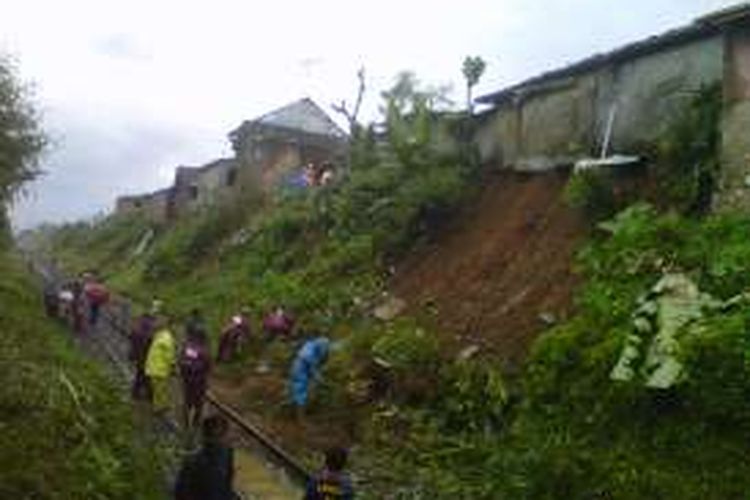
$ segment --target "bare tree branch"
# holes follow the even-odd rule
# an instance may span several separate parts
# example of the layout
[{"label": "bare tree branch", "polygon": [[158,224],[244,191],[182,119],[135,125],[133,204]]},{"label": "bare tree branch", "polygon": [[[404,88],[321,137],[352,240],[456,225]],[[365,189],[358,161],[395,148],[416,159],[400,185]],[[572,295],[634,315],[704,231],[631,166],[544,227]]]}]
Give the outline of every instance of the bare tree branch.
[{"label": "bare tree branch", "polygon": [[349,125],[350,133],[353,134],[358,125],[357,119],[361,106],[366,88],[365,79],[365,68],[361,67],[357,74],[359,84],[356,101],[352,111],[349,110],[346,100],[342,100],[339,104],[331,104],[331,108],[337,113],[343,115],[346,119]]}]

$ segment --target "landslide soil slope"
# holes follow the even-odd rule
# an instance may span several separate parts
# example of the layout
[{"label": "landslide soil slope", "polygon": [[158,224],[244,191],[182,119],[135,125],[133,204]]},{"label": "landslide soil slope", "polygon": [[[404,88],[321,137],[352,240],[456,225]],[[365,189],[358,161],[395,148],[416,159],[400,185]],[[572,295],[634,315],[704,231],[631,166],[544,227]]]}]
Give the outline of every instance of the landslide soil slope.
[{"label": "landslide soil slope", "polygon": [[572,295],[577,281],[572,271],[574,254],[586,233],[585,225],[577,213],[565,204],[562,194],[568,175],[562,172],[538,174],[501,173],[491,177],[474,204],[431,243],[413,253],[399,265],[391,284],[391,290],[398,297],[408,302],[408,311],[431,322],[460,346],[473,344],[502,361],[506,369],[512,371],[520,366],[532,342],[544,326],[541,318],[550,315],[558,319],[567,315],[572,308]]}]

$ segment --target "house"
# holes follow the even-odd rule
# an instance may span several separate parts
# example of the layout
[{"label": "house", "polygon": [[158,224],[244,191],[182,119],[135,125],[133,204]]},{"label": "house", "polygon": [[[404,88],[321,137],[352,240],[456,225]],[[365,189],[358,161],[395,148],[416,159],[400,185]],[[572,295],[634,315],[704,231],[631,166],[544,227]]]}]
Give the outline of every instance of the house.
[{"label": "house", "polygon": [[229,134],[240,173],[240,183],[245,186],[260,186],[266,191],[289,171],[307,164],[329,162],[340,165],[345,164],[348,147],[348,136],[328,115],[309,98],[304,98],[252,120],[243,123]]},{"label": "house", "polygon": [[163,223],[167,221],[171,199],[171,188],[167,188],[141,195],[127,196],[118,197],[116,202],[115,214],[130,214],[137,213],[156,223]]},{"label": "house", "polygon": [[723,145],[722,204],[734,204],[744,198],[750,207],[750,194],[746,185],[750,185],[750,94],[750,4],[744,4],[699,18],[691,24],[543,74],[479,98],[476,102],[492,105],[492,109],[480,116],[480,125],[476,137],[482,160],[506,168],[528,171],[544,170],[571,163],[583,156],[597,154],[604,140],[605,131],[611,122],[611,151],[625,154],[659,136],[678,110],[703,86],[717,84],[721,86],[724,104],[722,124]]},{"label": "house", "polygon": [[237,184],[237,169],[235,160],[231,158],[225,158],[216,160],[199,167],[193,167],[181,166],[176,168],[169,209],[169,217],[173,218],[190,211],[218,204],[223,201],[229,201],[238,193]]},{"label": "house", "polygon": [[158,223],[182,217],[188,213],[237,198],[267,193],[288,173],[309,163],[320,163],[329,162],[335,165],[344,165],[349,147],[347,134],[319,107],[310,99],[304,98],[250,121],[246,121],[228,135],[235,152],[235,157],[219,159],[198,167],[182,166],[176,168],[173,186],[147,195],[120,197],[116,203],[116,213],[130,213],[138,211]]}]

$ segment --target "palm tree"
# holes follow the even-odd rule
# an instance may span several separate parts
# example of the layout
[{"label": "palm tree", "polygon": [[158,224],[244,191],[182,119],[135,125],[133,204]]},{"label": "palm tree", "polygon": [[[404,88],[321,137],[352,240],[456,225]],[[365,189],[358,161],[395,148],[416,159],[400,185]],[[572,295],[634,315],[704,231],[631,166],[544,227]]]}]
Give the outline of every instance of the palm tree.
[{"label": "palm tree", "polygon": [[480,56],[467,56],[464,60],[462,70],[467,86],[467,110],[469,114],[473,114],[472,89],[479,81],[486,68],[486,63]]}]

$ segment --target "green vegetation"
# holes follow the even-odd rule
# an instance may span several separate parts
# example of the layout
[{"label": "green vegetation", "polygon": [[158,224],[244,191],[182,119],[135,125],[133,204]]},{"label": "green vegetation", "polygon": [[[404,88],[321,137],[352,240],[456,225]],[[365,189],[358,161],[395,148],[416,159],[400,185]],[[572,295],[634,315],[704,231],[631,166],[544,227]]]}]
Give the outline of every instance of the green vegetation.
[{"label": "green vegetation", "polygon": [[579,209],[590,221],[600,221],[612,216],[616,210],[616,204],[613,191],[614,181],[612,173],[602,169],[589,169],[573,174],[570,178],[566,187],[565,196],[566,200],[570,205]]},{"label": "green vegetation", "polygon": [[40,127],[39,117],[29,98],[29,91],[19,81],[12,63],[8,57],[0,55],[0,247],[5,247],[9,242],[8,234],[9,226],[6,211],[7,204],[11,202],[23,184],[40,174],[37,166],[39,157],[47,144],[47,139]]},{"label": "green vegetation", "polygon": [[140,241],[152,226],[138,216],[119,216],[67,224],[53,228],[42,228],[44,240],[43,252],[59,261],[62,266],[71,272],[80,272],[91,269],[108,269],[125,267],[134,260],[134,253]]},{"label": "green vegetation", "polygon": [[[178,315],[200,304],[214,329],[242,303],[259,312],[280,301],[294,309],[304,329],[321,328],[344,340],[326,368],[325,382],[316,393],[317,411],[337,414],[341,425],[356,425],[362,445],[354,458],[358,472],[366,471],[365,498],[382,498],[385,492],[404,498],[741,498],[750,488],[750,461],[747,457],[750,409],[748,319],[750,306],[741,300],[728,308],[710,310],[680,339],[678,353],[688,375],[670,390],[649,390],[638,380],[617,383],[609,377],[632,330],[638,301],[669,269],[685,272],[705,292],[722,301],[744,293],[750,283],[750,218],[731,215],[690,218],[705,209],[705,189],[717,168],[713,91],[702,92],[682,119],[666,134],[656,154],[655,181],[675,186],[657,207],[641,203],[622,210],[633,197],[615,198],[611,179],[597,174],[577,176],[568,187],[569,199],[600,221],[576,262],[584,282],[578,294],[578,313],[542,335],[518,378],[505,378],[494,360],[481,352],[456,352],[450,335],[436,332],[410,318],[378,324],[368,317],[383,290],[389,267],[416,244],[431,237],[459,208],[477,184],[475,165],[463,149],[440,136],[452,126],[435,110],[436,96],[420,88],[409,74],[385,95],[386,129],[382,134],[362,127],[353,146],[350,169],[338,184],[312,192],[278,194],[271,207],[256,213],[211,211],[158,233],[147,252],[125,263],[116,261],[116,240],[132,245],[144,228],[123,223],[110,237],[80,236],[101,263],[110,263],[112,281],[125,291],[144,300],[159,294]],[[291,349],[285,346],[273,346],[272,369],[285,376]],[[233,377],[247,367],[241,361],[228,369]],[[279,416],[272,403],[266,400],[261,410]]]},{"label": "green vegetation", "polygon": [[473,110],[472,88],[478,83],[486,68],[486,63],[480,56],[468,56],[463,60],[462,71],[463,75],[466,81],[467,93],[467,111],[471,114]]},{"label": "green vegetation", "polygon": [[81,358],[70,341],[68,331],[52,324],[43,315],[38,293],[26,276],[21,260],[3,252],[0,256],[0,303],[3,307],[0,316],[0,381],[0,420],[3,430],[0,434],[0,497],[59,499],[83,498],[100,499],[163,498],[163,484],[158,457],[136,438],[130,405],[112,387],[112,383],[99,368]]},{"label": "green vegetation", "polygon": [[350,166],[340,183],[313,192],[277,193],[264,210],[248,210],[229,204],[177,222],[167,229],[155,228],[156,237],[145,253],[133,258],[133,251],[150,226],[136,219],[115,217],[92,223],[65,226],[46,239],[47,251],[58,258],[68,269],[99,268],[120,290],[144,301],[159,294],[176,313],[184,313],[196,304],[202,304],[215,328],[240,304],[248,303],[260,311],[280,301],[292,307],[307,326],[329,326],[332,318],[354,317],[381,288],[389,264],[423,238],[428,238],[458,209],[468,190],[474,170],[454,151],[437,142],[443,122],[435,107],[441,101],[437,92],[423,89],[412,75],[404,75],[386,98],[388,136],[377,140],[372,129],[363,130]]},{"label": "green vegetation", "polygon": [[[750,367],[749,303],[741,301],[733,308],[708,312],[682,341],[679,353],[688,373],[686,381],[671,390],[659,391],[645,388],[640,382],[616,383],[609,378],[632,324],[639,297],[659,280],[663,269],[683,269],[707,292],[722,300],[746,292],[750,278],[749,217],[719,216],[697,221],[674,215],[660,215],[649,205],[636,205],[605,225],[609,236],[597,238],[581,252],[578,263],[586,283],[579,295],[579,315],[546,333],[535,346],[521,381],[522,403],[494,416],[507,400],[500,384],[494,404],[484,406],[491,384],[454,381],[430,404],[380,415],[377,444],[390,450],[385,455],[410,472],[411,495],[471,498],[687,498],[741,498],[750,487],[747,443],[750,436],[750,388],[747,383]],[[461,409],[458,420],[451,420],[450,403]]]},{"label": "green vegetation", "polygon": [[[46,143],[37,114],[8,60],[0,59],[0,277],[0,416],[0,498],[70,499],[75,498],[100,499],[162,498],[164,493],[159,461],[152,451],[138,443],[129,406],[116,395],[111,382],[100,369],[80,358],[64,329],[54,325],[43,315],[40,295],[21,261],[6,248],[10,241],[5,210],[24,183],[38,175],[37,161]],[[123,252],[129,243],[108,240],[120,231],[80,232],[70,240],[78,242],[84,233],[99,238],[88,243],[97,248],[105,247],[110,257]]]}]

